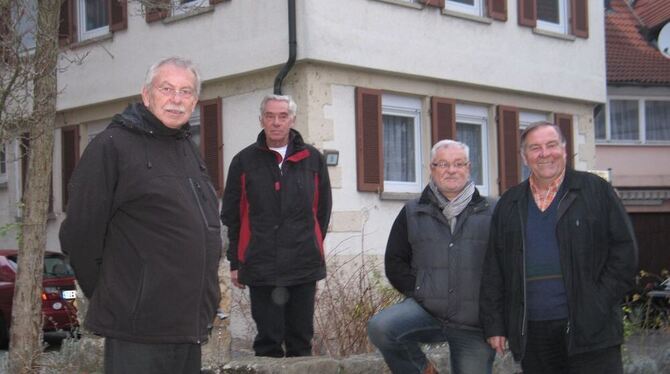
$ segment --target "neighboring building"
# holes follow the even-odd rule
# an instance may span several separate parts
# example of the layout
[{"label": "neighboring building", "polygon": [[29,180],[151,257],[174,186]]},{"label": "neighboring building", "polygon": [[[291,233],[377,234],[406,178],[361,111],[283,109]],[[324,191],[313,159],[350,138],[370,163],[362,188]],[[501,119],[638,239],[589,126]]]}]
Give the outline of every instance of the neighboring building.
[{"label": "neighboring building", "polygon": [[611,0],[606,15],[607,89],[607,104],[595,109],[596,169],[610,170],[612,184],[617,188],[632,219],[640,249],[640,268],[657,273],[663,269],[670,269],[670,59],[658,49],[658,38],[663,26],[670,37],[670,1],[641,0],[635,1]]},{"label": "neighboring building", "polygon": [[[323,0],[297,0],[297,60],[283,83],[284,92],[294,96],[298,104],[297,129],[315,146],[340,157],[330,169],[335,207],[327,243],[329,253],[352,254],[364,249],[370,254],[383,254],[390,225],[406,200],[419,194],[429,177],[429,149],[436,140],[453,136],[470,144],[474,179],[483,194],[497,195],[524,177],[517,145],[520,129],[536,120],[556,121],[564,130],[568,138],[571,165],[581,170],[596,168],[593,107],[606,101],[604,7],[601,1],[573,0]],[[139,2],[67,0],[64,5],[61,39],[63,47],[59,76],[58,121],[53,180],[53,214],[49,224],[48,248],[58,249],[57,231],[68,199],[65,186],[75,164],[90,140],[108,124],[110,117],[138,98],[146,67],[161,57],[178,54],[193,59],[201,68],[204,80],[199,110],[192,122],[218,191],[222,190],[228,166],[234,154],[253,141],[260,130],[257,107],[263,95],[273,92],[275,77],[289,56],[287,0],[219,0],[173,1],[174,9],[144,12]],[[18,163],[6,164],[7,187],[0,191],[0,224],[14,222],[21,195],[21,169]],[[2,238],[2,247],[15,246],[11,238]],[[82,64],[67,64],[80,56],[86,56]],[[12,156],[18,145],[7,146]]]}]

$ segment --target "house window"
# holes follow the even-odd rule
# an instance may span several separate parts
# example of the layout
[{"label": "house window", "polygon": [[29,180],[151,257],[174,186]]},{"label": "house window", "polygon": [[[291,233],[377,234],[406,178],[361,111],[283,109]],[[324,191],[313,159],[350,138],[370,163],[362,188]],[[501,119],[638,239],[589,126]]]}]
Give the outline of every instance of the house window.
[{"label": "house window", "polygon": [[482,107],[462,104],[456,104],[456,139],[468,145],[469,149],[469,155],[471,166],[471,178],[475,183],[480,192],[484,195],[489,195],[488,170],[489,170],[488,161],[487,133],[488,117],[488,112],[486,107]]},{"label": "house window", "polygon": [[608,100],[607,110],[594,110],[596,140],[614,143],[670,144],[670,100],[664,100],[640,98],[618,98]]},{"label": "house window", "polygon": [[567,0],[537,0],[537,28],[558,33],[564,34],[568,32],[567,19],[568,21],[568,9]]},{"label": "house window", "polygon": [[107,34],[109,31],[109,18],[107,1],[114,1],[112,0],[79,0],[77,6],[79,25],[79,40],[84,40]]},{"label": "house window", "polygon": [[187,13],[202,7],[206,7],[209,6],[209,0],[172,0],[172,14],[177,15]]},{"label": "house window", "polygon": [[384,190],[391,192],[421,192],[421,155],[420,151],[421,103],[420,99],[384,94],[382,98],[383,157],[384,161]]},{"label": "house window", "polygon": [[196,105],[195,109],[193,111],[189,120],[191,136],[191,140],[197,145],[200,146],[200,106]]},{"label": "house window", "polygon": [[445,9],[463,13],[472,14],[472,15],[481,16],[483,15],[483,8],[482,4],[483,0],[447,0],[445,3]]}]

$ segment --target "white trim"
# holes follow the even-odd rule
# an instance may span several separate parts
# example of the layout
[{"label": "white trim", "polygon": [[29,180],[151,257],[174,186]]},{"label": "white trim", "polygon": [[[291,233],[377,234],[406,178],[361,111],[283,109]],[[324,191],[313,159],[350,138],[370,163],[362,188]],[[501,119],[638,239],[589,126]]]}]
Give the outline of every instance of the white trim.
[{"label": "white trim", "polygon": [[415,182],[404,182],[384,180],[384,191],[389,192],[414,193],[422,191],[423,187],[422,169],[421,134],[421,111],[422,105],[420,99],[415,97],[403,96],[388,94],[382,94],[382,114],[413,118],[414,122],[414,158],[415,178]]},{"label": "white trim", "polygon": [[[477,184],[476,187],[482,195],[489,195],[491,187],[489,172],[490,167],[489,163],[488,130],[488,108],[485,106],[478,106],[467,104],[456,104],[456,127],[460,123],[471,125],[476,125],[481,127],[481,137],[479,146],[482,152],[481,157],[482,164],[480,174],[481,172],[482,184]],[[470,159],[472,159],[472,147],[470,147]]]},{"label": "white trim", "polygon": [[483,16],[483,8],[482,4],[483,0],[474,0],[472,5],[465,4],[449,0],[446,0],[444,8],[451,11],[458,12],[475,15],[476,16]]},{"label": "white trim", "polygon": [[568,0],[556,0],[558,3],[558,18],[559,22],[557,23],[550,22],[537,19],[536,24],[537,29],[544,30],[561,34],[568,34],[569,30],[568,23],[568,13],[569,9],[568,4]]},{"label": "white trim", "polygon": [[89,30],[85,30],[86,23],[85,0],[79,0],[77,3],[77,12],[78,18],[77,27],[79,35],[79,41],[90,39],[108,34],[110,32],[109,27],[109,20],[110,14],[107,15],[107,25],[95,29]]}]

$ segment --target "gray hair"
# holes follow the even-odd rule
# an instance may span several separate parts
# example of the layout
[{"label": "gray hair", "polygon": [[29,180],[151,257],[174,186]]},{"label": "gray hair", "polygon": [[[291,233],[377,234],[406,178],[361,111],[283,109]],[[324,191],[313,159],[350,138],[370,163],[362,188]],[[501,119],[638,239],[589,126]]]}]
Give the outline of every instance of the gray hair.
[{"label": "gray hair", "polygon": [[266,107],[267,101],[282,101],[288,103],[288,109],[290,117],[295,117],[297,110],[297,105],[290,95],[281,95],[271,94],[265,96],[261,102],[260,107],[260,113],[261,117],[264,115]]},{"label": "gray hair", "polygon": [[526,140],[529,134],[535,130],[541,127],[551,127],[556,131],[559,136],[560,141],[562,146],[565,146],[566,140],[559,126],[549,122],[545,121],[539,121],[529,124],[522,132],[520,138],[520,151],[522,155],[526,144]]},{"label": "gray hair", "polygon": [[161,60],[152,65],[148,70],[145,77],[144,88],[148,90],[151,86],[154,79],[158,73],[158,71],[162,66],[170,65],[188,70],[195,76],[195,91],[196,97],[199,97],[201,89],[201,78],[197,68],[193,62],[185,58],[173,56]]},{"label": "gray hair", "polygon": [[466,156],[466,161],[470,162],[469,161],[469,147],[464,143],[457,141],[449,139],[443,139],[434,144],[431,150],[430,157],[431,155],[431,161],[434,159],[438,150],[444,148],[459,148],[463,150]]}]

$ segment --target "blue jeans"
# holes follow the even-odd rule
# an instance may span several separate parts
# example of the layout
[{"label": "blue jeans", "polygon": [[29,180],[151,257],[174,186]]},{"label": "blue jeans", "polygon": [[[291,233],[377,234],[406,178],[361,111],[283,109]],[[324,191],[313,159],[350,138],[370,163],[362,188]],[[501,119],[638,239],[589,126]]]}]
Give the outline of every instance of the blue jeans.
[{"label": "blue jeans", "polygon": [[427,312],[412,298],[406,298],[404,301],[384,309],[371,318],[368,324],[368,335],[371,341],[381,352],[387,364],[393,373],[421,373],[426,366],[428,360],[420,347],[420,343],[434,343],[447,342],[450,350],[450,373],[457,374],[466,374],[491,373],[495,352],[485,340],[481,331],[463,329],[445,326]]}]

